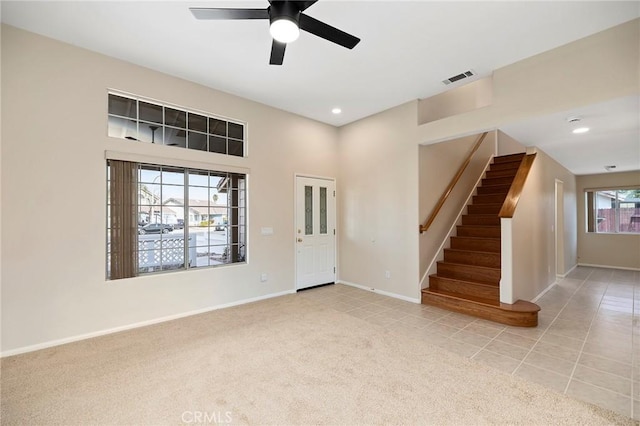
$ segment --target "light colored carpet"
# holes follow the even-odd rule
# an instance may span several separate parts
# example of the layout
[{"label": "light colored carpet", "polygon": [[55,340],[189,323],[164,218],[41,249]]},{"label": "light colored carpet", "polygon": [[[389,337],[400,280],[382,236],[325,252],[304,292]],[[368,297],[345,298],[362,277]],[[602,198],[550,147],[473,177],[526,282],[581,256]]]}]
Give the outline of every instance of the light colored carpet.
[{"label": "light colored carpet", "polygon": [[2,424],[210,424],[230,421],[235,424],[536,424],[633,424],[632,420],[586,403],[580,402],[445,351],[424,342],[397,335],[296,295],[291,295],[17,356],[2,359],[1,394]]}]

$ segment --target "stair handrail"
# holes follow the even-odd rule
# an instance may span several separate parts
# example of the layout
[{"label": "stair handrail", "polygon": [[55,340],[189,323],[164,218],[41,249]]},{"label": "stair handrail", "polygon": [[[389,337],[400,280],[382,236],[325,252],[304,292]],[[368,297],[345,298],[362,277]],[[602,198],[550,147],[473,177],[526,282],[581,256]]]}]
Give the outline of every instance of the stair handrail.
[{"label": "stair handrail", "polygon": [[525,182],[536,157],[536,153],[532,153],[524,156],[516,173],[504,202],[498,215],[501,218],[512,218],[515,212],[516,207],[524,187]]},{"label": "stair handrail", "polygon": [[421,234],[429,229],[429,228],[433,222],[451,193],[453,189],[470,163],[473,156],[484,140],[488,133],[489,132],[483,132],[476,141],[475,144],[456,174],[451,181],[449,185],[440,198],[437,204],[424,224],[419,225],[419,230]]}]

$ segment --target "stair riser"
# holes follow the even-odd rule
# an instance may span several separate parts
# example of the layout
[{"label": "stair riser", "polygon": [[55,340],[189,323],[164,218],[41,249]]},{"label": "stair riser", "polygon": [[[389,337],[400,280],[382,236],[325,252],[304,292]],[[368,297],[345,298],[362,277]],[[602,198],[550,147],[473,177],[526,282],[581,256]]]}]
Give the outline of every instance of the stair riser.
[{"label": "stair riser", "polygon": [[439,276],[461,280],[499,285],[501,272],[500,269],[495,269],[485,268],[469,265],[448,264],[446,263],[438,262],[437,267],[437,275]]},{"label": "stair riser", "polygon": [[474,316],[507,325],[525,327],[536,327],[538,323],[538,317],[537,312],[522,312],[506,311],[496,307],[478,304],[473,302],[450,298],[423,291],[421,303],[461,313]]},{"label": "stair riser", "polygon": [[497,302],[499,302],[499,287],[497,286],[477,285],[472,283],[461,281],[448,279],[435,276],[429,276],[429,289],[442,290],[449,292],[458,294],[462,297],[469,295],[469,296],[495,300]]},{"label": "stair riser", "polygon": [[451,237],[451,248],[460,250],[477,251],[482,251],[494,253],[500,253],[500,239],[478,239],[459,237]]},{"label": "stair riser", "polygon": [[496,268],[501,268],[501,253],[492,253],[472,251],[460,251],[448,249],[444,249],[444,261],[447,262],[472,265]]},{"label": "stair riser", "polygon": [[502,207],[502,204],[495,205],[487,204],[472,204],[468,206],[468,214],[493,214],[497,215]]},{"label": "stair riser", "polygon": [[501,170],[491,171],[492,170],[487,171],[485,177],[491,179],[491,178],[504,177],[514,177],[517,171],[517,169],[509,169],[505,170]]},{"label": "stair riser", "polygon": [[506,196],[510,188],[510,184],[504,184],[504,185],[482,186],[478,187],[477,190],[477,194],[479,195],[494,194],[503,194]]},{"label": "stair riser", "polygon": [[489,226],[491,225],[498,226],[501,224],[500,219],[497,215],[476,215],[473,214],[469,215],[462,215],[462,225],[485,225]]},{"label": "stair riser", "polygon": [[501,227],[471,227],[462,225],[457,227],[457,236],[475,237],[486,238],[501,238]]},{"label": "stair riser", "polygon": [[519,154],[503,155],[505,156],[494,157],[493,161],[493,165],[494,164],[505,162],[521,161],[522,159],[525,155],[524,153],[517,153]]},{"label": "stair riser", "polygon": [[472,199],[472,204],[491,204],[498,203],[502,204],[506,197],[506,193],[502,194],[494,194],[478,195],[474,195]]},{"label": "stair riser", "polygon": [[512,176],[507,176],[509,177],[483,178],[481,184],[483,186],[503,185],[504,184],[512,185],[510,184],[514,181]]},{"label": "stair riser", "polygon": [[494,163],[490,165],[489,170],[493,171],[500,170],[504,170],[515,169],[519,168],[521,161],[514,161],[512,162],[508,162]]}]

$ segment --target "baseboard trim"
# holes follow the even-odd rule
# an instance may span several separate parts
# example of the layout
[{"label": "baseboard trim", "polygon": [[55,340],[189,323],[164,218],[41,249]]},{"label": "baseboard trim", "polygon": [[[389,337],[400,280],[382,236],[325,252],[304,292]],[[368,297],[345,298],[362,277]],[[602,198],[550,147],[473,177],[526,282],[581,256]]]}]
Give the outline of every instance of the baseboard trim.
[{"label": "baseboard trim", "polygon": [[552,283],[545,289],[541,292],[530,302],[535,303],[549,291],[555,286],[558,284],[558,280],[556,280]]},{"label": "baseboard trim", "polygon": [[413,303],[420,304],[422,299],[418,298],[413,298],[373,288],[342,280],[338,280],[336,283],[345,285],[376,293],[398,299]]},{"label": "baseboard trim", "polygon": [[582,263],[578,263],[578,266],[594,267],[610,269],[630,270],[633,271],[640,271],[640,268],[634,268],[618,266],[605,265],[591,264]]},{"label": "baseboard trim", "polygon": [[0,358],[31,352],[83,340],[138,328],[183,318],[226,308],[278,297],[296,293],[295,289],[282,292],[275,293],[237,301],[205,308],[172,315],[122,326],[55,340],[33,345],[22,347],[0,352]]},{"label": "baseboard trim", "polygon": [[563,274],[557,274],[557,277],[564,278],[565,278],[578,267],[578,264],[575,264],[570,270]]}]

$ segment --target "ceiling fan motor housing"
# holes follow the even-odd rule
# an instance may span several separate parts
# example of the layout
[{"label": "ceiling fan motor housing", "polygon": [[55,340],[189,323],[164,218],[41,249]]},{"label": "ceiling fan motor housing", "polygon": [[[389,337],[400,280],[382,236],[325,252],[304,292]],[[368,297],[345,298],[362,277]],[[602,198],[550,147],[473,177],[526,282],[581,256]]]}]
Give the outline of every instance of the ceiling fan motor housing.
[{"label": "ceiling fan motor housing", "polygon": [[275,21],[282,19],[286,19],[293,22],[299,27],[300,10],[298,5],[294,2],[288,1],[273,1],[269,9],[270,25]]}]

